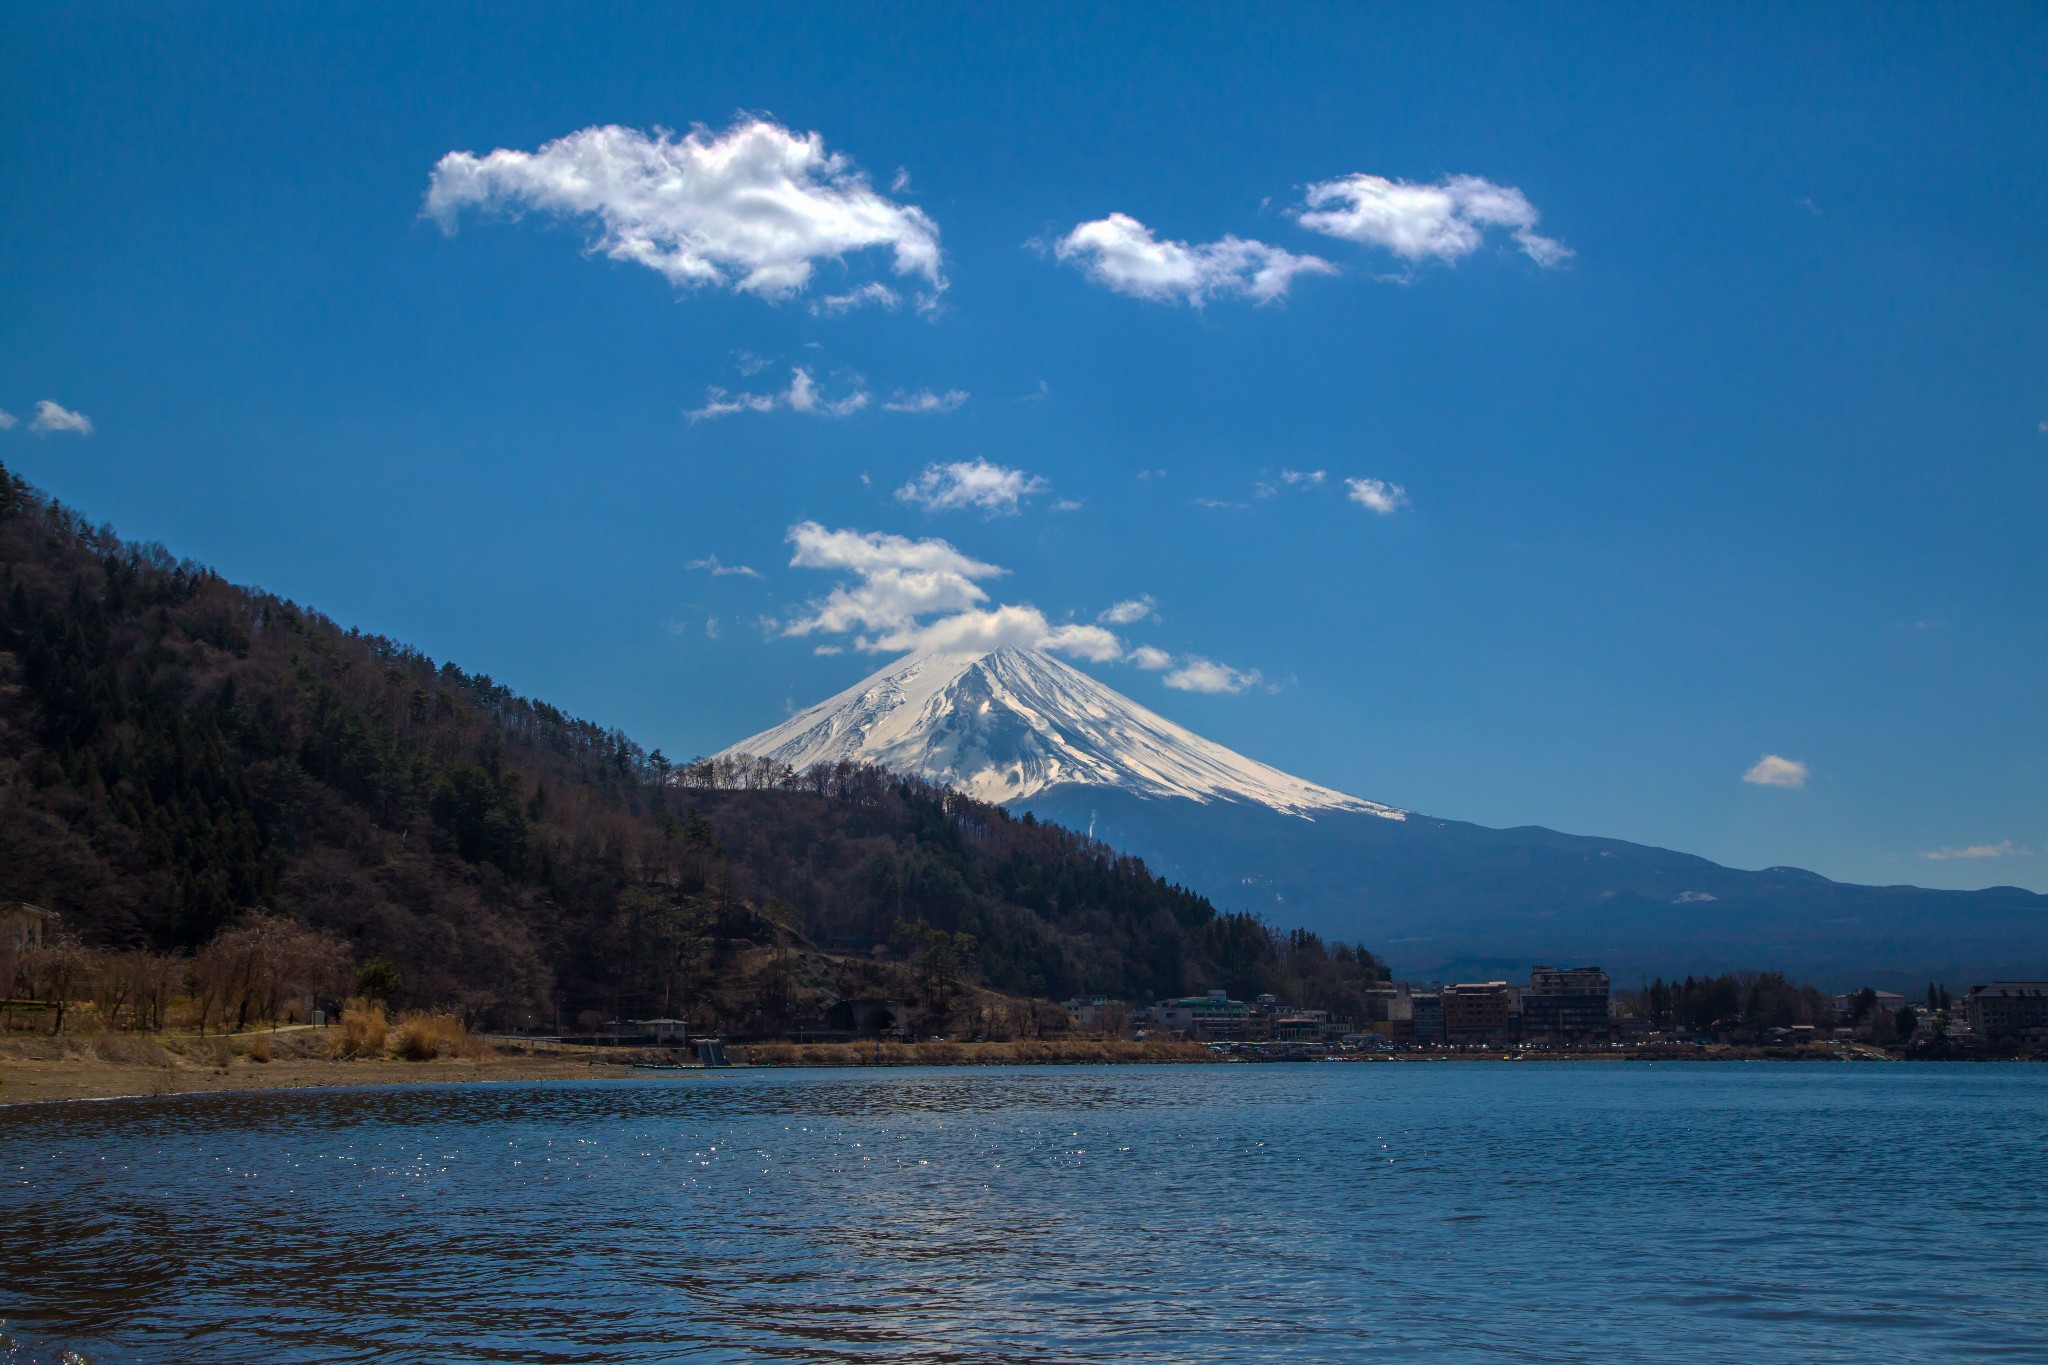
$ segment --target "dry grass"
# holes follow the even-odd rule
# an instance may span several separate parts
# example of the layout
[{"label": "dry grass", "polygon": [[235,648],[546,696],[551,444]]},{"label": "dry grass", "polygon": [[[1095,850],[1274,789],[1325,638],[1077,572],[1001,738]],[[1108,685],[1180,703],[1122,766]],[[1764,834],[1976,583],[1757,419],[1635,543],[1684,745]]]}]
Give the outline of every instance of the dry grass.
[{"label": "dry grass", "polygon": [[339,1030],[331,1045],[331,1054],[337,1058],[380,1058],[385,1050],[389,1026],[384,1007],[359,998],[352,998],[345,1003]]},{"label": "dry grass", "polygon": [[748,1060],[756,1064],[794,1066],[1072,1064],[1208,1062],[1217,1056],[1200,1044],[1161,1042],[1142,1043],[1098,1038],[1066,1038],[979,1043],[863,1043],[760,1043],[747,1047]]},{"label": "dry grass", "polygon": [[402,1017],[391,1039],[391,1049],[396,1056],[413,1061],[431,1060],[442,1056],[480,1057],[484,1049],[470,1034],[460,1020],[452,1016],[429,1014],[423,1011],[411,1011]]},{"label": "dry grass", "polygon": [[257,1035],[247,1045],[243,1054],[249,1062],[266,1064],[272,1060],[272,1040],[266,1035]]},{"label": "dry grass", "polygon": [[86,1034],[67,1033],[60,1036],[11,1036],[0,1039],[0,1060],[30,1062],[102,1062],[114,1065],[169,1069],[176,1064],[172,1056],[158,1041],[149,1037],[109,1031]]},{"label": "dry grass", "polygon": [[95,1037],[91,1042],[91,1054],[103,1061],[117,1065],[140,1066],[168,1069],[174,1065],[172,1056],[161,1044],[149,1037],[110,1032]]}]

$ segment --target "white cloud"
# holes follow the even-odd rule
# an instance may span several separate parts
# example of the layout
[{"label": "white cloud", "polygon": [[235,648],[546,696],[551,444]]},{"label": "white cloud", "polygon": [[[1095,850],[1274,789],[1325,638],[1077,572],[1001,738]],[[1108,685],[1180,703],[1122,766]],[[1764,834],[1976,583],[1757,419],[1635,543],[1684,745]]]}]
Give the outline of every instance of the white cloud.
[{"label": "white cloud", "polygon": [[715,576],[741,576],[758,579],[762,576],[757,570],[745,565],[723,565],[715,554],[701,559],[690,561],[685,565],[686,569],[707,571]]},{"label": "white cloud", "polygon": [[917,652],[935,650],[980,654],[1009,644],[1071,654],[1095,662],[1109,662],[1121,657],[1122,644],[1113,633],[1096,626],[1067,623],[1054,626],[1039,609],[1028,605],[1000,605],[990,609],[966,611],[924,623],[908,625],[877,636],[858,638],[857,647],[873,652]]},{"label": "white cloud", "polygon": [[9,430],[17,425],[17,418],[12,414],[4,410],[0,410],[0,430]]},{"label": "white cloud", "polygon": [[1250,504],[1242,502],[1205,497],[1190,498],[1191,505],[1212,509],[1233,509],[1240,510],[1248,508]]},{"label": "white cloud", "polygon": [[720,637],[722,627],[719,618],[715,616],[709,616],[705,622],[705,631],[707,638],[716,639]]},{"label": "white cloud", "polygon": [[1166,651],[1150,645],[1134,648],[1128,656],[1130,662],[1139,668],[1149,671],[1160,671],[1170,668],[1173,664],[1173,657]]},{"label": "white cloud", "polygon": [[824,296],[813,304],[811,311],[817,316],[834,316],[863,307],[874,306],[893,312],[901,305],[901,297],[895,290],[878,282],[869,282],[845,293]]},{"label": "white cloud", "polygon": [[1116,292],[1157,302],[1182,303],[1199,308],[1212,298],[1242,296],[1264,304],[1285,296],[1296,275],[1334,273],[1335,267],[1318,257],[1297,255],[1268,244],[1229,236],[1205,245],[1158,239],[1146,225],[1123,213],[1113,213],[1106,218],[1079,224],[1052,246],[1056,259],[1077,264],[1090,279]]},{"label": "white cloud", "polygon": [[1156,615],[1156,601],[1148,594],[1135,599],[1119,601],[1099,614],[1096,620],[1113,625],[1129,625]]},{"label": "white cloud", "polygon": [[1349,499],[1380,515],[1389,515],[1410,502],[1403,486],[1371,478],[1346,478],[1345,483]]},{"label": "white cloud", "polygon": [[1520,189],[1498,185],[1477,176],[1454,175],[1431,185],[1392,180],[1376,175],[1356,174],[1308,186],[1298,222],[1310,230],[1364,245],[1378,246],[1413,264],[1431,258],[1452,264],[1481,247],[1487,228],[1507,228],[1524,253],[1542,267],[1555,267],[1574,255],[1568,247],[1535,231],[1540,215]]},{"label": "white cloud", "polygon": [[1083,500],[1075,499],[1060,499],[1051,504],[1052,510],[1063,512],[1080,510],[1085,504]]},{"label": "white cloud", "polygon": [[1114,633],[1098,625],[1052,622],[1038,608],[1028,605],[991,604],[981,582],[1006,574],[1002,568],[969,557],[944,540],[827,529],[814,521],[791,527],[792,566],[840,571],[852,578],[805,605],[804,614],[776,628],[783,636],[850,635],[855,648],[870,652],[943,650],[984,652],[1007,644],[1040,648],[1099,662],[1120,659],[1124,645]]},{"label": "white cloud", "polygon": [[1773,754],[1766,754],[1743,775],[1743,781],[1752,784],[1794,789],[1803,788],[1811,772],[1806,764]]},{"label": "white cloud", "polygon": [[791,566],[845,571],[857,581],[836,587],[823,599],[809,603],[809,615],[787,624],[784,634],[880,632],[886,635],[904,630],[921,617],[938,613],[962,613],[978,609],[988,596],[977,581],[1002,575],[1006,571],[962,554],[945,541],[935,538],[915,541],[890,534],[827,529],[814,521],[792,527],[787,538],[796,547]]},{"label": "white cloud", "polygon": [[2007,840],[1994,844],[1981,844],[1962,847],[1945,847],[1923,853],[1920,857],[1930,860],[1977,859],[1998,858],[2012,856],[2032,856],[2032,850],[2016,846],[2012,841]]},{"label": "white cloud", "polygon": [[928,465],[918,476],[895,491],[897,499],[934,512],[978,508],[993,514],[1016,514],[1023,499],[1048,491],[1050,486],[1043,478],[1018,470],[978,460]]},{"label": "white cloud", "polygon": [[483,156],[451,151],[435,166],[423,209],[452,235],[464,210],[537,211],[601,224],[595,247],[610,257],[655,269],[678,287],[724,287],[770,299],[785,299],[810,285],[818,262],[872,249],[889,250],[895,275],[923,280],[928,303],[945,287],[937,225],[923,211],[880,195],[845,155],[827,152],[818,132],[802,134],[755,117],[717,134],[700,125],[681,137],[659,127],[651,134],[615,125],[584,128],[529,152],[500,149]]},{"label": "white cloud", "polygon": [[1255,686],[1262,680],[1258,670],[1243,671],[1197,656],[1188,656],[1161,680],[1168,687],[1191,692],[1237,694]]},{"label": "white cloud", "polygon": [[902,413],[942,413],[954,411],[965,403],[970,396],[966,391],[952,390],[937,392],[927,388],[914,391],[898,391],[882,406],[886,411]]},{"label": "white cloud", "polygon": [[1254,484],[1254,496],[1263,499],[1277,496],[1284,487],[1305,490],[1320,487],[1326,480],[1327,476],[1324,470],[1304,471],[1283,469],[1277,483],[1269,481],[1260,481]]},{"label": "white cloud", "polygon": [[869,397],[866,392],[857,388],[847,396],[837,400],[826,400],[819,394],[807,369],[799,368],[793,372],[792,382],[786,396],[787,403],[795,411],[835,417],[847,416],[868,406]]},{"label": "white cloud", "polygon": [[35,414],[29,425],[29,431],[43,434],[69,432],[84,436],[92,435],[95,429],[91,420],[82,413],[69,410],[50,400],[41,400],[36,405]]},{"label": "white cloud", "polygon": [[686,414],[691,422],[716,419],[744,412],[766,413],[781,408],[803,413],[833,417],[847,417],[864,409],[870,401],[870,395],[858,385],[839,399],[827,399],[820,393],[809,368],[795,367],[788,388],[775,393],[733,393],[716,386],[707,389],[705,405]]}]

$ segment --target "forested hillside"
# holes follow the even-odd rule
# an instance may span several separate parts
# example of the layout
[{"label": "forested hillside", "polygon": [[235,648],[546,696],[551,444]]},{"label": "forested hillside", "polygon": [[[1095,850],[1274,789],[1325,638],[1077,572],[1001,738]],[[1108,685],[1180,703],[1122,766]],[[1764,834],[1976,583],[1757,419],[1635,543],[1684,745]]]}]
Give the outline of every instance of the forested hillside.
[{"label": "forested hillside", "polygon": [[[1098,991],[1133,998],[1212,986],[1279,993],[1342,1010],[1381,969],[1371,954],[1228,915],[1095,842],[918,781],[851,765],[800,775],[762,765],[673,764],[625,737],[386,639],[361,635],[281,597],[240,587],[159,547],[127,544],[0,470],[0,897],[42,904],[96,946],[194,949],[256,907],[343,935],[360,959],[387,959],[418,1003],[673,1012],[713,999],[774,1022],[818,1015],[841,993],[894,990],[940,969],[1010,994]],[[893,945],[875,967],[868,944]]]}]

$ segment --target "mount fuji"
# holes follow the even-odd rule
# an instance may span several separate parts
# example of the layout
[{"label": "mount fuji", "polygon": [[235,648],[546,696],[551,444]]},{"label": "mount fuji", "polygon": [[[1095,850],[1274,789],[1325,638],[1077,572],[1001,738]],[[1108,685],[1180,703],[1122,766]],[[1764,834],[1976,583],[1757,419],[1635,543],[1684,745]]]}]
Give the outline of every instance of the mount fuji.
[{"label": "mount fuji", "polygon": [[1220,908],[1256,910],[1281,923],[1366,942],[1405,975],[1434,978],[1523,972],[1533,961],[1594,961],[1625,981],[1641,976],[1774,968],[1827,987],[1917,988],[1931,978],[1955,983],[2048,972],[2048,897],[2006,886],[1971,892],[1841,884],[1799,868],[1731,869],[1685,853],[1534,827],[1495,829],[1420,814],[1295,777],[1194,734],[1044,651],[1008,645],[991,651],[915,653],[724,752],[768,757],[797,768],[845,760],[872,763],[948,784],[977,798],[1084,830],[1209,896]]},{"label": "mount fuji", "polygon": [[1115,789],[1149,799],[1246,802],[1296,816],[1327,810],[1360,811],[1399,821],[1405,812],[1296,778],[1195,735],[1041,650],[1007,646],[984,652],[914,654],[725,752],[769,757],[797,768],[850,759],[923,775],[995,805],[1019,801],[1065,784]]}]

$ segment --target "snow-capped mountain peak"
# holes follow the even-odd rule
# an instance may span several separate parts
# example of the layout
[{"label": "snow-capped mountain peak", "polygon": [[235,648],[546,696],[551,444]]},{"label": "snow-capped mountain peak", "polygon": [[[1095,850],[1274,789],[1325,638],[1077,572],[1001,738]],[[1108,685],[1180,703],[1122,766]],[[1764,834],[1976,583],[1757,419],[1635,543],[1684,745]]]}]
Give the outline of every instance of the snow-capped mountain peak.
[{"label": "snow-capped mountain peak", "polygon": [[1231,751],[1171,722],[1043,651],[1007,645],[989,652],[915,654],[899,660],[843,692],[724,752],[770,757],[796,768],[844,760],[874,763],[941,781],[993,804],[1013,801],[1065,783],[1112,787],[1144,796],[1251,802],[1303,817],[1319,810],[1360,811],[1400,820],[1406,812],[1322,787]]}]

